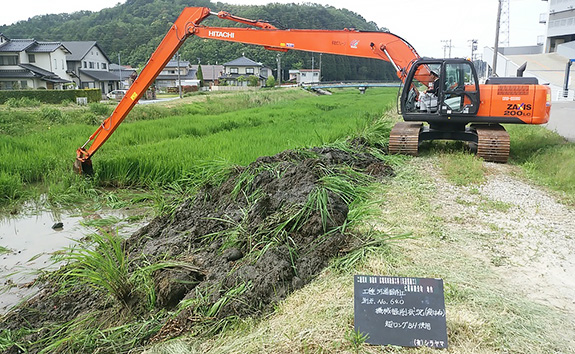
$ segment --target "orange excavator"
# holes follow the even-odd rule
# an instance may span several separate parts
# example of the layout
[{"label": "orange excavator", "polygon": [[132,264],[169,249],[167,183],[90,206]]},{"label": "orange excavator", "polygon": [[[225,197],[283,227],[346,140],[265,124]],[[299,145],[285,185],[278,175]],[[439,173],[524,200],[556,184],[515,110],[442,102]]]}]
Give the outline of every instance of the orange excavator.
[{"label": "orange excavator", "polygon": [[[466,141],[475,149],[478,155],[489,161],[506,162],[509,154],[509,136],[500,123],[543,124],[549,120],[550,108],[550,87],[538,84],[535,78],[512,77],[506,78],[491,78],[480,86],[473,63],[463,59],[431,59],[421,58],[410,44],[398,36],[388,32],[370,32],[351,29],[337,30],[308,30],[294,29],[282,30],[265,21],[241,18],[222,11],[216,13],[205,7],[188,7],[183,10],[128,91],[112,113],[77,151],[77,156],[74,167],[77,172],[88,174],[93,172],[91,158],[113,133],[188,37],[195,36],[202,38],[258,45],[270,50],[285,52],[292,50],[325,53],[384,60],[392,63],[403,84],[400,99],[400,110],[404,120],[393,127],[389,140],[389,152],[416,155],[421,141],[441,139]],[[247,28],[203,26],[200,22],[211,16],[252,26]]]}]

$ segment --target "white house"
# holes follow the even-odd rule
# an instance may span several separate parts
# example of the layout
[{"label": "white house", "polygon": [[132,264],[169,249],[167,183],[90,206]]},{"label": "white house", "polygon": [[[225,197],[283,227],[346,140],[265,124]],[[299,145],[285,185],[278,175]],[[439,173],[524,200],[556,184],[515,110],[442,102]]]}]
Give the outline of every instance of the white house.
[{"label": "white house", "polygon": [[264,86],[267,79],[271,74],[271,70],[263,66],[264,65],[243,56],[232,61],[223,64],[224,72],[219,78],[220,85],[224,81],[233,86],[248,86],[248,77],[253,76],[257,77],[259,82],[258,86]]},{"label": "white house", "polygon": [[120,79],[118,74],[110,71],[110,60],[101,47],[94,41],[71,41],[62,43],[70,52],[67,56],[68,74],[71,80],[73,80],[79,88],[100,88],[103,95],[113,90],[122,88],[120,84]]},{"label": "white house", "polygon": [[71,83],[67,74],[67,55],[71,53],[68,48],[59,42],[39,42],[33,39],[11,39],[0,33],[0,90],[25,89],[63,89],[65,84]]}]

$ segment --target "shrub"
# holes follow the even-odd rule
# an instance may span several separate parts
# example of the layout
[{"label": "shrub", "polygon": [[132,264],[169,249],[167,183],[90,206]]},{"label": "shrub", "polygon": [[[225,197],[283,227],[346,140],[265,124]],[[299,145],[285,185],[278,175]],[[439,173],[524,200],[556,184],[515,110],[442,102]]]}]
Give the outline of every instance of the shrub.
[{"label": "shrub", "polygon": [[52,107],[42,107],[40,111],[40,116],[44,119],[49,121],[53,123],[66,123],[66,116],[59,109]]},{"label": "shrub", "polygon": [[41,102],[38,100],[33,98],[23,97],[18,98],[12,97],[8,99],[7,99],[5,103],[8,107],[16,108],[29,107],[37,107],[41,105]]}]

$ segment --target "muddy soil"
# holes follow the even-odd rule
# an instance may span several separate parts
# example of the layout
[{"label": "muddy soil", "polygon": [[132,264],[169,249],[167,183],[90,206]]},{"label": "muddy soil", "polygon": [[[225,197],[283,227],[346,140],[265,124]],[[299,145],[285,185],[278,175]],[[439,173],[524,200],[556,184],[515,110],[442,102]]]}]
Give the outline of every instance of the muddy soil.
[{"label": "muddy soil", "polygon": [[[161,340],[177,335],[207,321],[213,323],[231,316],[254,316],[270,311],[272,305],[309,282],[328,264],[330,259],[349,247],[349,235],[340,232],[348,217],[348,201],[329,189],[322,188],[327,171],[360,171],[380,180],[393,175],[393,170],[371,154],[345,151],[332,148],[317,148],[304,151],[286,151],[272,157],[262,157],[247,167],[238,167],[222,185],[207,186],[194,197],[187,200],[171,215],[157,218],[131,236],[124,243],[134,264],[173,260],[184,262],[187,266],[166,268],[155,273],[154,278],[158,307],[176,311],[178,315],[170,318],[151,341]],[[2,321],[2,326],[9,329],[28,328],[41,328],[54,323],[65,323],[85,313],[106,310],[114,305],[105,294],[87,287],[79,288],[76,293],[58,294],[56,285],[44,284],[44,291],[24,306],[10,312]],[[324,205],[329,215],[322,214],[315,205]],[[191,305],[183,309],[177,306],[183,301]],[[40,334],[35,334],[28,340],[35,340]],[[315,207],[307,208],[311,199]]]}]

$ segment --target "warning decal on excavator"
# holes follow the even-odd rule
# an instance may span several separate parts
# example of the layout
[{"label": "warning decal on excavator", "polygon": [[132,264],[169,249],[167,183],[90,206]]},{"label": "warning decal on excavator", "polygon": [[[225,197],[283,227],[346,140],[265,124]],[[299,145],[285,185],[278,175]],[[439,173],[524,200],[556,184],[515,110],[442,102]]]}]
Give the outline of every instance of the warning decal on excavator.
[{"label": "warning decal on excavator", "polygon": [[358,43],[359,45],[359,40],[352,40],[350,44],[351,48],[357,49]]},{"label": "warning decal on excavator", "polygon": [[135,92],[130,96],[132,97],[130,97],[133,102],[137,97],[139,95]]}]

